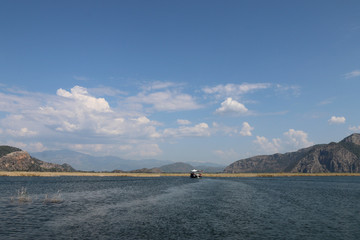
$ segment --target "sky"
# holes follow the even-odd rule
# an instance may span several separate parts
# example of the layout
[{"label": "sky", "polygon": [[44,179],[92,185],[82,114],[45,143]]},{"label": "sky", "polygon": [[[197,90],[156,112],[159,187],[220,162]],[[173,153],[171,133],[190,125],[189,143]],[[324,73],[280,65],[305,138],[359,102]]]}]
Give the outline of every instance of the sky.
[{"label": "sky", "polygon": [[157,159],[161,160],[210,162],[226,165],[240,159],[262,154],[284,153],[317,144],[336,142],[353,133],[360,132],[359,90],[360,82],[360,1],[315,0],[291,1],[244,0],[227,1],[199,0],[147,1],[143,0],[101,1],[80,0],[44,1],[1,0],[0,5],[0,144],[15,146],[30,152],[67,149],[98,156],[112,155],[127,159]]}]

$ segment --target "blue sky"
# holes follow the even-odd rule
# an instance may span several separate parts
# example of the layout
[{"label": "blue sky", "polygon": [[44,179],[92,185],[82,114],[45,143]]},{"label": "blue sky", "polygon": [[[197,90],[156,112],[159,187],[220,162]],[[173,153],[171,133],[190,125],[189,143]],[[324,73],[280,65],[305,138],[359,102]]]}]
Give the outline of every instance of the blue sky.
[{"label": "blue sky", "polygon": [[227,164],[239,159],[256,155],[291,151],[314,144],[337,141],[354,132],[360,132],[360,114],[358,110],[360,81],[360,3],[355,1],[126,1],[0,1],[0,144],[14,145],[30,152],[57,149],[68,149],[96,155],[114,155],[133,160],[151,158],[176,161],[204,161]]}]

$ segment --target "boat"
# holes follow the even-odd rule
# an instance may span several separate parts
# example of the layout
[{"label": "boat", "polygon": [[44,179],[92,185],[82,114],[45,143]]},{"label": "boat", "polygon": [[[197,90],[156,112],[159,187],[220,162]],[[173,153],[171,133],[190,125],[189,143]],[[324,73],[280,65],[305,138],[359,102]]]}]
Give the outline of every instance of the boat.
[{"label": "boat", "polygon": [[190,174],[190,178],[201,178],[202,176],[201,171],[199,170],[194,169],[192,170],[191,170]]}]

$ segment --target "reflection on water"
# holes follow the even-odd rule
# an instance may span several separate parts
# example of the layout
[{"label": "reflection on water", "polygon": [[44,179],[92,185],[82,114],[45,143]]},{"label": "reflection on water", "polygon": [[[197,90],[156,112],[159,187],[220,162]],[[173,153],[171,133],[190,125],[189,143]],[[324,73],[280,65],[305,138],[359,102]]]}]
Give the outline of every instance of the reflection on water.
[{"label": "reflection on water", "polygon": [[[111,177],[65,177],[47,178],[25,177],[0,177],[0,239],[357,239],[360,234],[360,205],[357,201],[360,197],[360,177],[303,177],[281,178],[215,178],[193,179],[181,177],[143,178]],[[27,193],[31,200],[26,202],[15,201],[18,189],[26,188]],[[54,196],[61,201],[43,201]]]}]

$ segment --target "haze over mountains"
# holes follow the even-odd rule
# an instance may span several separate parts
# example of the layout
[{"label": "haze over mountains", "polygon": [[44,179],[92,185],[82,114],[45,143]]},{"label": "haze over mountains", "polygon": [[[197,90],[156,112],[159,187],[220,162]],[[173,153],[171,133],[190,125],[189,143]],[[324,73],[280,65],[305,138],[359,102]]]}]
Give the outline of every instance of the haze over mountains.
[{"label": "haze over mountains", "polygon": [[177,163],[170,161],[163,161],[154,159],[136,160],[130,160],[124,159],[114,156],[103,156],[99,157],[81,153],[75,151],[67,150],[57,150],[53,151],[48,151],[32,153],[30,154],[35,157],[51,163],[56,163],[60,164],[67,163],[73,167],[78,170],[87,171],[112,171],[116,169],[124,171],[130,171],[134,170],[147,168],[148,169],[165,167],[163,172],[169,172],[170,170],[174,172],[188,172],[193,168],[197,168],[205,170],[209,172],[222,172],[226,166],[221,165],[212,163],[186,162],[190,167],[190,169],[185,171],[184,170],[183,166],[177,168]]}]

